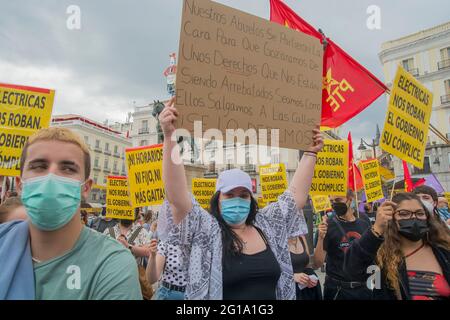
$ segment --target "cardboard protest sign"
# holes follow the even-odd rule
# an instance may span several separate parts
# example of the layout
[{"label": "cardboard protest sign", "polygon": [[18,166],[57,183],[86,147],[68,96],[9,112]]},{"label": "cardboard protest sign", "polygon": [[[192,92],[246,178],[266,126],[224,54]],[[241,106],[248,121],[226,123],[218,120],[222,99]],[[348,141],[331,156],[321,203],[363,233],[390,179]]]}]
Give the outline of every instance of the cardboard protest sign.
[{"label": "cardboard protest sign", "polygon": [[54,90],[6,84],[0,83],[0,176],[20,176],[20,157],[24,146],[30,136],[40,129],[49,127],[52,112],[54,97]]},{"label": "cardboard protest sign", "polygon": [[399,66],[393,85],[390,97],[388,109],[386,117],[380,145],[382,149],[403,160],[419,168],[423,168],[426,144],[428,136],[429,124],[432,110],[433,94],[410,74],[406,70]]},{"label": "cardboard protest sign", "polygon": [[278,164],[271,164],[259,167],[260,182],[261,186],[262,194],[262,199],[266,204],[272,202],[277,201],[279,196],[288,188],[288,184],[287,179],[285,165],[282,163]]},{"label": "cardboard protest sign", "polygon": [[329,197],[324,195],[319,195],[315,196],[312,196],[311,199],[313,204],[314,212],[316,213],[332,209],[331,203]]},{"label": "cardboard protest sign", "polygon": [[[259,129],[279,129],[279,146],[294,149],[306,149],[312,145],[312,130],[321,121],[323,48],[318,39],[312,37],[260,18],[208,0],[184,0],[179,49],[179,59],[176,81],[176,106],[180,113],[178,127],[194,132],[194,121],[202,121],[202,130],[219,129],[224,134],[227,129],[253,129],[255,139]],[[268,132],[267,144],[272,145]],[[266,144],[261,138],[258,144]]]},{"label": "cardboard protest sign", "polygon": [[382,190],[382,186],[379,167],[379,163],[377,159],[361,162],[361,172],[364,184],[365,192],[368,204],[369,203],[385,198]]},{"label": "cardboard protest sign", "polygon": [[107,179],[106,204],[106,217],[119,219],[134,220],[134,211],[131,206],[129,194],[127,177],[123,176],[108,176]]},{"label": "cardboard protest sign", "polygon": [[163,159],[162,144],[157,145],[133,148],[129,148],[125,150],[126,165],[128,172],[128,176],[131,199],[132,204],[134,208],[162,204],[165,196],[165,193],[162,178],[162,157]]},{"label": "cardboard protest sign", "polygon": [[207,179],[193,178],[192,181],[192,193],[199,204],[202,208],[207,209],[209,208],[211,199],[214,195],[216,191],[216,179]]},{"label": "cardboard protest sign", "polygon": [[348,183],[348,170],[349,152],[348,141],[340,140],[325,140],[323,149],[318,154],[316,165],[314,170],[314,174],[310,190],[310,195],[346,196]]}]

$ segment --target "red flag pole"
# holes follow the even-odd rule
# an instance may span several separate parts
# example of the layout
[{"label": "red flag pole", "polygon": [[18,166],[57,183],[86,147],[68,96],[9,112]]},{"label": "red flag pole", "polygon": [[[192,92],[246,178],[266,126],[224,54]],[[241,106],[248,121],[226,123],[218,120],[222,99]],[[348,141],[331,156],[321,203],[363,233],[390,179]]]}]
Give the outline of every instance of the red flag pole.
[{"label": "red flag pole", "polygon": [[357,218],[361,217],[360,216],[359,211],[358,197],[357,192],[358,192],[356,182],[355,168],[355,164],[351,164],[353,165],[353,180],[355,191],[354,190],[355,194],[356,206]]}]

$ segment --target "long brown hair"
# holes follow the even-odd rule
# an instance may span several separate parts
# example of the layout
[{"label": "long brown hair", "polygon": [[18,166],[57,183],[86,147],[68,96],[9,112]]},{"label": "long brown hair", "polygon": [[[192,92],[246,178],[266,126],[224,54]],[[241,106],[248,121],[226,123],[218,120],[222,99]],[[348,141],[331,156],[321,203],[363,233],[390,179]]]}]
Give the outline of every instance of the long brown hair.
[{"label": "long brown hair", "polygon": [[[394,289],[398,297],[400,295],[399,280],[399,275],[398,271],[399,267],[404,261],[404,255],[401,249],[401,237],[395,220],[393,219],[388,223],[384,242],[379,249],[377,253],[377,264],[386,274],[389,286]],[[429,213],[425,206],[423,205],[418,196],[412,193],[399,193],[393,197],[392,201],[397,204],[407,200],[414,200],[418,201],[426,212],[429,229],[427,236],[424,240],[425,244],[443,248],[450,251],[450,234],[449,229],[442,226],[433,214]]]}]

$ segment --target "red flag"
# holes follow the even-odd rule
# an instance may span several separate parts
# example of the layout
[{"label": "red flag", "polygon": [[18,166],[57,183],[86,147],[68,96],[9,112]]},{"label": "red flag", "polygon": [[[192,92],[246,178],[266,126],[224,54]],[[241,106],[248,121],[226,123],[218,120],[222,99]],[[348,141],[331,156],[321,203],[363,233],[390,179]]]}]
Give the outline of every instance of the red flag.
[{"label": "red flag", "polygon": [[[322,118],[321,125],[332,128],[336,128],[349,120],[361,112],[366,108],[388,89],[382,82],[350,56],[334,42],[327,38],[327,45],[324,56],[323,73],[322,114]],[[280,0],[270,0],[271,10],[270,20],[317,38],[323,43],[324,39],[321,33],[301,18]]]},{"label": "red flag", "polygon": [[349,167],[348,172],[348,186],[351,190],[355,191],[355,184],[354,173],[353,154],[353,147],[351,133],[350,131],[348,135],[349,155],[349,161],[348,163]]},{"label": "red flag", "polygon": [[407,192],[411,192],[413,189],[413,185],[410,174],[409,169],[407,163],[403,160],[402,159],[404,173],[404,177],[405,191]]},{"label": "red flag", "polygon": [[349,147],[349,159],[348,180],[348,188],[354,191],[360,190],[364,188],[362,177],[360,171],[358,167],[354,162],[353,153],[353,147],[351,133],[350,131],[348,135]]}]

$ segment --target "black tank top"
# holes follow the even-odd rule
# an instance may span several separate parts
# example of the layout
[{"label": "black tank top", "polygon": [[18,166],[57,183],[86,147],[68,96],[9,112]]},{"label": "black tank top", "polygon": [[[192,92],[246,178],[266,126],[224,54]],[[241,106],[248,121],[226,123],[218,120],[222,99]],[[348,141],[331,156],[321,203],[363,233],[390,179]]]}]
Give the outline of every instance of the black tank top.
[{"label": "black tank top", "polygon": [[278,262],[269,245],[265,236],[262,231],[255,227],[263,239],[267,247],[264,251],[251,255],[247,255],[242,253],[227,256],[224,260],[223,269],[223,300],[276,300],[276,287],[281,273],[281,269]]},{"label": "black tank top", "polygon": [[303,239],[300,237],[298,238],[300,239],[303,249],[304,252],[300,254],[295,254],[291,252],[290,253],[293,270],[294,273],[300,273],[304,272],[305,269],[309,263],[310,259],[305,246]]}]

